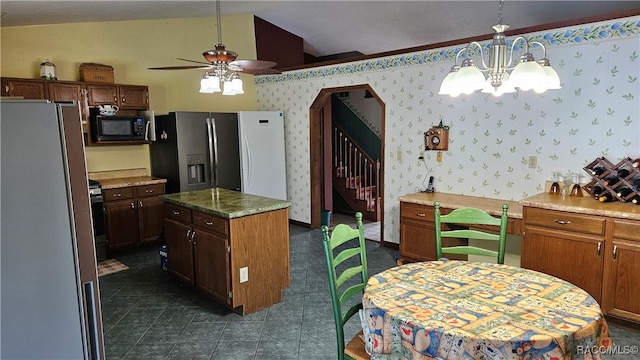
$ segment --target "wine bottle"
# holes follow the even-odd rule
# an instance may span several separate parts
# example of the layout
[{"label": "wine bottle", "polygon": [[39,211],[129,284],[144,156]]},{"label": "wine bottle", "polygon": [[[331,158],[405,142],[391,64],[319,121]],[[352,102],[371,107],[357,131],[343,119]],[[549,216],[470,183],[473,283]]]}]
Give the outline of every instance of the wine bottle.
[{"label": "wine bottle", "polygon": [[617,173],[619,178],[626,178],[632,171],[632,169],[627,167],[623,167],[625,168],[618,169]]},{"label": "wine bottle", "polygon": [[604,166],[600,165],[595,165],[591,170],[591,174],[595,176],[599,176],[603,174],[606,170]]},{"label": "wine bottle", "polygon": [[601,194],[598,198],[599,201],[604,203],[605,202],[611,202],[615,200],[615,198],[612,193],[606,192],[608,193]]},{"label": "wine bottle", "polygon": [[608,186],[611,187],[612,187],[620,181],[620,178],[616,177],[618,176],[609,175],[603,179],[603,184]]},{"label": "wine bottle", "polygon": [[601,194],[605,189],[601,186],[598,184],[596,184],[591,187],[591,191],[595,197]]},{"label": "wine bottle", "polygon": [[637,191],[640,189],[640,176],[635,178],[634,178],[630,180],[630,182],[632,185],[632,190]]},{"label": "wine bottle", "polygon": [[636,158],[638,159],[633,160],[632,165],[632,167],[637,168],[639,168],[640,166],[640,158]]},{"label": "wine bottle", "polygon": [[629,194],[633,193],[633,190],[632,190],[628,187],[625,185],[621,185],[617,190],[617,195],[622,198],[626,198]]},{"label": "wine bottle", "polygon": [[637,195],[633,196],[630,200],[630,202],[636,205],[640,205],[640,195]]}]

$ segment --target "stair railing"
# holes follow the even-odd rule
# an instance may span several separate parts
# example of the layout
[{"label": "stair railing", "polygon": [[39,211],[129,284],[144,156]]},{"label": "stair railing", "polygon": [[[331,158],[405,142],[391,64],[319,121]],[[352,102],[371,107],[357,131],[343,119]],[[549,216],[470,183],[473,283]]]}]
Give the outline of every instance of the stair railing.
[{"label": "stair railing", "polygon": [[[366,201],[367,207],[370,211],[377,211],[379,198],[380,194],[379,190],[380,176],[380,161],[372,158],[364,152],[362,148],[336,124],[333,124],[333,165],[336,170],[337,177],[348,179],[350,182],[347,186],[351,188],[355,188],[355,183],[360,179],[361,185],[366,188],[358,198]],[[373,191],[365,191],[368,187],[373,187]]]}]

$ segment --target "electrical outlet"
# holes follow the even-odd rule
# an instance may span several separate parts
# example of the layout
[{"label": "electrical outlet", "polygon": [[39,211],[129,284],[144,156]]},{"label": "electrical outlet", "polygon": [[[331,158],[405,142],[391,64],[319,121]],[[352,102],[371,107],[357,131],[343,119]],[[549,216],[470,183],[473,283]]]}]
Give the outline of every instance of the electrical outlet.
[{"label": "electrical outlet", "polygon": [[397,156],[396,156],[398,161],[402,161],[402,148],[399,146],[397,150]]},{"label": "electrical outlet", "polygon": [[529,156],[528,163],[528,167],[533,169],[537,168],[537,156]]},{"label": "electrical outlet", "polygon": [[436,157],[436,161],[439,163],[441,163],[443,159],[443,156],[441,151],[438,151]]},{"label": "electrical outlet", "polygon": [[239,282],[242,283],[247,282],[248,280],[248,267],[242,267],[244,268],[240,268],[240,269],[239,278],[240,276]]}]

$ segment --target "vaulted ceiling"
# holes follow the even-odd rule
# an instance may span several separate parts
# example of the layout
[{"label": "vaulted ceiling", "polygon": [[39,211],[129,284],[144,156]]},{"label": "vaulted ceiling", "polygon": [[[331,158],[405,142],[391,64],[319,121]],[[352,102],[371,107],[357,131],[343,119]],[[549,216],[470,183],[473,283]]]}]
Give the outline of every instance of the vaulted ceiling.
[{"label": "vaulted ceiling", "polygon": [[[498,23],[499,1],[370,1],[313,1],[309,0],[287,1],[248,1],[235,0],[221,2],[221,16],[229,15],[252,14],[303,38],[306,52],[317,57],[355,51],[366,55],[447,41],[492,33],[491,26]],[[21,1],[2,1],[0,3],[0,26],[16,26],[59,23],[117,21],[170,18],[215,17],[215,1]],[[502,7],[503,22],[515,29],[618,12],[631,9],[640,9],[639,1],[539,1],[507,0]]]}]

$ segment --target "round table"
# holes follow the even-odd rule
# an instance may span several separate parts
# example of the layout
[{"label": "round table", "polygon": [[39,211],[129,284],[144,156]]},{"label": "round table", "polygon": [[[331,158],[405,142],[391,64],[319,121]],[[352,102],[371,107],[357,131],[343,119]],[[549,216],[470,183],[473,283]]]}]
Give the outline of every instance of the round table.
[{"label": "round table", "polygon": [[363,296],[363,328],[367,345],[371,350],[372,359],[572,359],[601,359],[600,351],[612,345],[607,326],[598,303],[583,290],[563,280],[538,272],[506,265],[460,261],[432,261],[404,265],[392,268],[370,277]]}]

